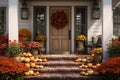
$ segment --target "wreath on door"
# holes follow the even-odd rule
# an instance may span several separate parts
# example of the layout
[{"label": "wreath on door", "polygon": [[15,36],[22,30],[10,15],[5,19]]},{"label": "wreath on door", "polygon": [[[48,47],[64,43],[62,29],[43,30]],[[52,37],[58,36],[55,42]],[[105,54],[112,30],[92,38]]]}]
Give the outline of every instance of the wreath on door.
[{"label": "wreath on door", "polygon": [[56,11],[56,12],[52,14],[51,19],[51,25],[56,28],[59,29],[64,28],[68,23],[68,18],[66,13],[62,10],[63,11]]}]

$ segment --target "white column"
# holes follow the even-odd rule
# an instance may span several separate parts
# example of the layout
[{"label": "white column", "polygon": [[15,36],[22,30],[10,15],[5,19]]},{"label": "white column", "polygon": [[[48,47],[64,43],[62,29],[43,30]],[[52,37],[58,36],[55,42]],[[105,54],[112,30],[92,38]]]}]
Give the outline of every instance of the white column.
[{"label": "white column", "polygon": [[72,6],[72,12],[71,10],[72,16],[71,14],[72,18],[71,20],[72,20],[71,26],[72,24],[71,29],[71,33],[72,31],[71,38],[71,53],[74,53],[74,47],[75,49],[74,40],[75,40],[74,37],[74,6]]},{"label": "white column", "polygon": [[9,40],[18,40],[18,4],[19,0],[8,0],[8,30]]},{"label": "white column", "polygon": [[112,0],[102,0],[102,7],[103,11],[102,16],[103,14],[102,20],[103,18],[102,22],[103,20],[102,24],[103,22],[103,41],[102,45],[104,52],[103,57],[103,61],[104,61],[108,58],[109,54],[108,52],[107,54],[107,46],[106,45],[111,38],[113,34],[113,18],[112,5]]},{"label": "white column", "polygon": [[46,24],[47,28],[47,33],[46,31],[47,37],[47,43],[46,48],[47,46],[46,52],[48,55],[49,51],[49,6],[47,6],[47,15],[46,13],[47,17],[47,26]]}]

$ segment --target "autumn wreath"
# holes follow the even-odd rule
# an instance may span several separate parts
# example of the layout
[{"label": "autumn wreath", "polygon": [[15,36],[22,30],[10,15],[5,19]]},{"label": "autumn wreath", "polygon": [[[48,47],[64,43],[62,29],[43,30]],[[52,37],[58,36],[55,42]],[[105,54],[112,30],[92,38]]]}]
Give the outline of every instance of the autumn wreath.
[{"label": "autumn wreath", "polygon": [[56,11],[56,12],[52,14],[51,19],[51,25],[56,28],[59,29],[60,29],[66,26],[68,22],[68,18],[66,13],[62,10],[63,11]]}]

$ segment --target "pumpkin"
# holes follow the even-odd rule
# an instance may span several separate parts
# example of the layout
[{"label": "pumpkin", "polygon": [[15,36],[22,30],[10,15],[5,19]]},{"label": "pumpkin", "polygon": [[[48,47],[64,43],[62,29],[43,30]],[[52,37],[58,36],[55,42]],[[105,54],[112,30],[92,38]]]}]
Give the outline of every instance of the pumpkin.
[{"label": "pumpkin", "polygon": [[86,65],[84,65],[83,68],[87,69],[89,67]]},{"label": "pumpkin", "polygon": [[77,62],[81,62],[82,59],[80,58],[78,58],[74,61]]},{"label": "pumpkin", "polygon": [[83,75],[87,76],[90,74],[86,73]]},{"label": "pumpkin", "polygon": [[35,65],[35,69],[36,67],[37,69],[41,67],[39,65]]},{"label": "pumpkin", "polygon": [[80,73],[81,75],[85,75],[86,72],[82,71]]},{"label": "pumpkin", "polygon": [[44,60],[43,58],[43,62],[47,62],[47,61],[46,57]]},{"label": "pumpkin", "polygon": [[96,64],[97,68],[98,67],[102,64],[97,63],[99,64]]},{"label": "pumpkin", "polygon": [[89,70],[86,72],[90,75],[92,75],[94,71],[93,70]]},{"label": "pumpkin", "polygon": [[20,61],[23,62],[25,58],[26,57],[20,57]]},{"label": "pumpkin", "polygon": [[25,66],[28,68],[30,68],[30,64],[29,63],[25,63]]},{"label": "pumpkin", "polygon": [[23,55],[24,57],[28,57],[28,54],[24,52]]},{"label": "pumpkin", "polygon": [[39,75],[40,74],[37,70],[36,74]]},{"label": "pumpkin", "polygon": [[30,76],[30,73],[29,72],[25,72],[24,75],[26,76]]},{"label": "pumpkin", "polygon": [[88,59],[84,58],[83,57],[82,62],[86,62],[87,60]]},{"label": "pumpkin", "polygon": [[21,61],[20,58],[22,57],[17,56],[19,57],[14,57],[15,61],[20,62]]},{"label": "pumpkin", "polygon": [[32,55],[29,51],[27,54],[28,57],[31,57]]},{"label": "pumpkin", "polygon": [[36,72],[32,75],[37,76],[38,74]]},{"label": "pumpkin", "polygon": [[93,64],[92,68],[95,69],[98,67],[94,65]]},{"label": "pumpkin", "polygon": [[30,56],[30,61],[33,62],[35,58],[32,56],[31,58]]},{"label": "pumpkin", "polygon": [[30,63],[30,67],[33,68],[37,65],[34,63]]},{"label": "pumpkin", "polygon": [[92,63],[88,63],[87,65],[90,69],[92,67]]},{"label": "pumpkin", "polygon": [[39,63],[40,62],[44,61],[42,59],[38,59]]},{"label": "pumpkin", "polygon": [[30,75],[33,75],[34,73],[34,71],[32,70],[30,70],[28,71]]},{"label": "pumpkin", "polygon": [[41,69],[45,67],[42,65],[40,65],[39,68],[41,68]]},{"label": "pumpkin", "polygon": [[30,58],[26,58],[25,57],[24,62],[30,62]]}]

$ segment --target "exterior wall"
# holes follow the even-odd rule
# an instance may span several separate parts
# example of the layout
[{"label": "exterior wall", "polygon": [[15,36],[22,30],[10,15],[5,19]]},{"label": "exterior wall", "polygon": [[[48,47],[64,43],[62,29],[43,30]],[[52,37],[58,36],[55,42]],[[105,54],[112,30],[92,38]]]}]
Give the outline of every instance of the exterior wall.
[{"label": "exterior wall", "polygon": [[7,7],[8,3],[8,0],[0,0],[0,7]]},{"label": "exterior wall", "polygon": [[[77,2],[77,1],[71,2],[65,1],[67,2],[61,2],[63,1],[59,2],[60,1],[54,2],[56,1],[50,2],[45,2],[37,1],[39,2],[35,1],[31,2],[33,1],[27,3],[30,5],[28,5],[29,9],[29,19],[27,20],[21,20],[21,15],[20,14],[21,10],[20,12],[21,4],[20,2],[19,5],[19,15],[18,13],[19,17],[18,15],[19,19],[19,23],[18,26],[19,24],[19,29],[22,28],[28,28],[32,33],[33,31],[33,16],[32,18],[33,14],[33,8],[31,8],[35,5],[42,5],[46,6],[53,5],[68,5],[73,6],[74,5],[78,6],[79,5],[84,6],[82,5],[88,6],[88,15],[87,13],[88,17],[87,22],[88,26],[87,24],[88,28],[88,41],[91,41],[91,37],[96,37],[97,35],[101,35],[102,33],[102,24],[101,19],[96,20],[92,20],[91,17],[91,13],[92,15],[91,10],[92,6],[92,2],[87,1],[83,2],[79,2],[81,1]],[[0,6],[6,6],[7,8],[8,4],[8,0],[0,0]]]},{"label": "exterior wall", "polygon": [[[66,5],[70,6],[68,5],[73,6],[74,5],[79,6],[77,5],[82,6],[88,6],[88,15],[87,13],[88,17],[87,22],[88,26],[87,24],[88,28],[88,41],[91,41],[91,37],[93,36],[96,37],[97,35],[101,35],[102,33],[102,26],[101,19],[96,20],[92,20],[91,18],[91,14],[92,2],[77,2],[77,1],[73,3],[74,2],[67,2],[69,1],[65,2],[61,2],[63,1],[59,2],[60,1],[55,2],[54,1],[52,2],[42,2],[38,1],[37,3],[37,1],[33,1],[32,3],[32,1],[28,3],[30,5],[28,5],[30,10],[29,19],[27,20],[21,20],[20,15],[19,13],[19,28],[29,28],[33,33],[32,29],[33,31],[32,27],[33,29],[33,16],[32,18],[33,14],[33,6],[37,5],[41,6],[40,5],[48,6],[55,5]],[[21,3],[20,6],[21,8]],[[19,11],[20,13],[20,10]]]}]

